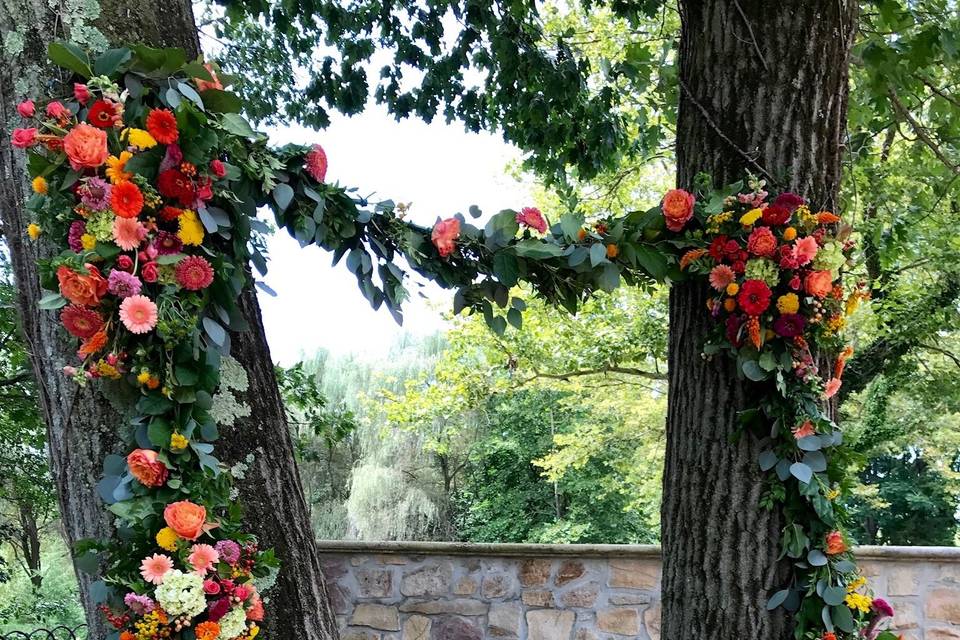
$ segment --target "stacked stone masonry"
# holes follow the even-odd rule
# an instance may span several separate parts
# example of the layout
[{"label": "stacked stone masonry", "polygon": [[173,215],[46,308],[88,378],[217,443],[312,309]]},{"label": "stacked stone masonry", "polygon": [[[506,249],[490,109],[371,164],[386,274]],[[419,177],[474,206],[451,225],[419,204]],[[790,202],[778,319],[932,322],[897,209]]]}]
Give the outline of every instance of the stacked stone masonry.
[{"label": "stacked stone masonry", "polygon": [[[387,543],[321,542],[324,566],[343,640],[489,640],[660,640],[660,556],[658,547],[606,545],[475,545],[440,543]],[[865,575],[869,577],[877,595],[887,598],[898,612],[891,626],[906,640],[960,640],[960,548],[927,548],[863,547],[857,551]]]}]

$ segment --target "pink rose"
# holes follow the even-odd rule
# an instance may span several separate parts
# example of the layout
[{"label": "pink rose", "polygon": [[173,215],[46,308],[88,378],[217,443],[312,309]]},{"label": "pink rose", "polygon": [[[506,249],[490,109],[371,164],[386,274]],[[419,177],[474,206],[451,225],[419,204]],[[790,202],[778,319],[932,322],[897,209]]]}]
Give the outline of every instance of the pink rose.
[{"label": "pink rose", "polygon": [[85,84],[79,83],[75,83],[73,89],[74,96],[76,100],[80,103],[85,105],[90,98],[91,95],[88,88]]},{"label": "pink rose", "polygon": [[128,272],[132,271],[133,267],[133,260],[129,256],[125,255],[119,255],[116,260],[116,268],[122,271]]},{"label": "pink rose", "polygon": [[13,131],[11,141],[13,146],[19,148],[28,148],[37,143],[37,128],[18,128]]},{"label": "pink rose", "polygon": [[220,585],[216,581],[208,579],[203,582],[203,589],[205,594],[210,595],[216,595],[220,593],[221,589]]},{"label": "pink rose", "polygon": [[141,268],[141,278],[148,283],[155,283],[159,277],[157,264],[154,262],[146,262]]},{"label": "pink rose", "polygon": [[252,592],[248,586],[244,585],[240,585],[233,591],[233,596],[237,598],[241,601],[245,601],[250,596]]},{"label": "pink rose", "polygon": [[80,123],[64,136],[64,149],[70,161],[71,167],[76,171],[86,168],[95,168],[104,164],[109,154],[107,147],[107,137],[105,131],[84,123]]},{"label": "pink rose", "polygon": [[47,116],[59,120],[68,118],[71,116],[71,112],[59,101],[53,101],[47,105],[45,111]]},{"label": "pink rose", "polygon": [[460,233],[460,221],[456,218],[449,218],[435,224],[430,238],[442,257],[446,257],[454,252],[456,245],[456,241]]},{"label": "pink rose", "polygon": [[25,100],[17,105],[17,110],[20,116],[24,118],[32,118],[35,114],[35,103],[31,100]]}]

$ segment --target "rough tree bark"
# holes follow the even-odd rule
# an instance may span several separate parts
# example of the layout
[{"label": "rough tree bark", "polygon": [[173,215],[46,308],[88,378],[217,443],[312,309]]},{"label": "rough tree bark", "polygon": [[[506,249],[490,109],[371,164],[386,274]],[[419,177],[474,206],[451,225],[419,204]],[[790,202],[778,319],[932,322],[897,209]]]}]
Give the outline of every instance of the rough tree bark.
[{"label": "rough tree bark", "polygon": [[[55,313],[38,311],[36,303],[40,296],[36,259],[51,252],[48,244],[26,242],[24,230],[28,221],[22,209],[26,192],[23,155],[10,148],[8,135],[18,120],[15,108],[26,78],[35,94],[40,94],[48,42],[56,38],[70,38],[96,26],[110,43],[137,42],[155,46],[184,48],[192,58],[200,49],[190,1],[101,0],[96,17],[90,3],[82,3],[92,21],[85,25],[75,6],[72,14],[57,14],[59,4],[35,0],[11,0],[0,5],[0,41],[4,42],[3,67],[0,71],[0,114],[5,132],[0,143],[0,216],[18,287],[18,306],[40,392],[39,400],[48,428],[52,475],[56,481],[64,528],[70,542],[87,537],[103,537],[112,531],[111,519],[98,498],[94,487],[101,474],[103,457],[121,447],[116,435],[118,415],[91,386],[79,391],[60,372],[74,348],[64,341]],[[252,408],[251,417],[224,431],[218,454],[227,463],[239,462],[252,452],[256,456],[239,487],[250,530],[258,535],[263,546],[275,548],[283,566],[277,585],[268,593],[270,610],[265,630],[271,638],[295,640],[334,640],[339,636],[328,599],[284,413],[255,295],[248,291],[243,306],[251,330],[233,337],[234,353],[250,374],[250,390],[246,399]],[[106,636],[103,620],[89,594],[90,576],[78,572],[92,639]]]},{"label": "rough tree bark", "polygon": [[[677,136],[678,186],[690,188],[698,171],[708,171],[719,184],[743,178],[745,171],[772,174],[780,185],[807,196],[815,206],[833,207],[839,185],[845,128],[849,54],[856,20],[855,0],[791,0],[773,3],[756,0],[689,0],[681,3],[680,108]],[[784,574],[777,560],[781,526],[779,517],[758,507],[763,478],[757,464],[758,442],[752,435],[738,436],[737,413],[753,401],[749,385],[738,380],[733,365],[726,357],[703,361],[700,350],[711,323],[704,310],[706,287],[686,284],[674,287],[670,295],[669,394],[666,462],[662,514],[664,563],[662,636],[671,640],[731,640],[747,637],[777,640],[791,637],[788,619],[779,612],[768,612],[764,603]]]}]

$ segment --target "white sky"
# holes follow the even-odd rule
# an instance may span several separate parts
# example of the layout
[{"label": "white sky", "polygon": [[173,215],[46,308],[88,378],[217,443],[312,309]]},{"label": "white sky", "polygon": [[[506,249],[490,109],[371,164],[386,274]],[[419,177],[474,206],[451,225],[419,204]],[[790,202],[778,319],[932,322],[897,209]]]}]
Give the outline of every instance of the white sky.
[{"label": "white sky", "polygon": [[[383,108],[371,105],[362,115],[350,118],[332,114],[332,125],[322,132],[296,127],[269,130],[274,143],[322,144],[330,161],[326,180],[360,188],[359,194],[413,204],[409,217],[422,224],[432,224],[438,216],[447,217],[476,203],[486,213],[529,205],[529,185],[520,184],[505,174],[507,164],[519,158],[519,152],[495,134],[467,134],[458,122],[447,126],[440,119],[429,125],[413,118],[396,122]],[[355,279],[343,262],[332,268],[332,254],[313,246],[304,248],[282,230],[269,240],[269,272],[263,281],[278,293],[276,298],[259,292],[264,322],[273,360],[288,366],[324,347],[336,354],[357,353],[371,358],[385,355],[389,347],[403,331],[416,335],[429,334],[445,326],[440,313],[451,309],[451,294],[429,285],[429,303],[416,294],[417,287],[408,287],[412,295],[404,310],[404,327],[399,327],[384,307],[375,313],[357,287]]]}]

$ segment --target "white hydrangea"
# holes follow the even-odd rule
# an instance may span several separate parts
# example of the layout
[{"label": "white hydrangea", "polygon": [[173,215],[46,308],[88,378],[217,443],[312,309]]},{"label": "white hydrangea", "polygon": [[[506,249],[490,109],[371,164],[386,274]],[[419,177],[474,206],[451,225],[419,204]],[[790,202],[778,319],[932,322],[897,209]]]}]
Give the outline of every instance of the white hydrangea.
[{"label": "white hydrangea", "polygon": [[241,607],[236,607],[229,612],[219,621],[220,629],[219,639],[227,640],[238,637],[246,631],[246,611]]},{"label": "white hydrangea", "polygon": [[200,576],[193,573],[184,573],[179,570],[172,570],[166,574],[162,583],[156,589],[155,596],[165,612],[173,616],[187,615],[192,618],[202,613],[206,608],[206,601],[203,589],[203,580]]}]

